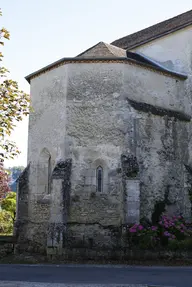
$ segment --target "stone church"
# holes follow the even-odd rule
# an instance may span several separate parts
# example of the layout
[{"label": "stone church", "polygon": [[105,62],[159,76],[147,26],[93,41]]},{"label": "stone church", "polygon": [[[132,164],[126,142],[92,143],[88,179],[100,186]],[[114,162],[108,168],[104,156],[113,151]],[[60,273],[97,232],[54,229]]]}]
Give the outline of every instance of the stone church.
[{"label": "stone church", "polygon": [[191,122],[192,110],[192,10],[143,30],[116,40],[110,44],[101,42],[72,58],[63,58],[27,76],[26,80],[30,83],[32,106],[34,111],[30,113],[29,122],[28,151],[28,165],[18,180],[17,215],[15,229],[19,249],[27,247],[31,250],[37,246],[48,252],[59,252],[68,244],[96,246],[115,244],[116,240],[114,235],[116,228],[145,219],[154,221],[159,204],[164,206],[162,211],[171,214],[182,214],[187,218],[191,216],[192,180],[192,126]]}]

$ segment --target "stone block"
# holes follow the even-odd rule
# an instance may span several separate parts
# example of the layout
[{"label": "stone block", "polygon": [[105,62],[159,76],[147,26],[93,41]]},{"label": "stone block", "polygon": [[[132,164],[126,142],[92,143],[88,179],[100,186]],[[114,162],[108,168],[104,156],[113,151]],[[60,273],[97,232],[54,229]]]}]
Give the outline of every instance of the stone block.
[{"label": "stone block", "polygon": [[128,217],[133,216],[139,216],[139,212],[140,214],[139,210],[129,210],[127,214]]},{"label": "stone block", "polygon": [[47,255],[56,255],[57,253],[57,248],[53,247],[47,247]]},{"label": "stone block", "polygon": [[93,178],[90,176],[86,176],[85,179],[85,185],[92,185]]},{"label": "stone block", "polygon": [[93,186],[89,185],[85,185],[84,188],[84,192],[86,192],[90,193],[91,191],[91,187]]},{"label": "stone block", "polygon": [[126,183],[126,189],[128,196],[134,196],[136,194],[140,194],[140,184],[139,180],[127,180]]},{"label": "stone block", "polygon": [[127,216],[127,220],[126,218],[128,224],[132,224],[139,223],[139,220],[137,215],[131,215]]},{"label": "stone block", "polygon": [[39,184],[37,187],[37,194],[47,194],[48,192],[48,185],[46,184]]},{"label": "stone block", "polygon": [[140,208],[140,202],[138,201],[128,201],[127,204],[127,208],[129,213],[129,210],[139,210]]},{"label": "stone block", "polygon": [[130,201],[140,201],[140,194],[136,192],[134,194],[130,195],[128,194],[127,199],[128,203]]},{"label": "stone block", "polygon": [[96,177],[96,173],[95,169],[87,169],[85,172],[85,177]]}]

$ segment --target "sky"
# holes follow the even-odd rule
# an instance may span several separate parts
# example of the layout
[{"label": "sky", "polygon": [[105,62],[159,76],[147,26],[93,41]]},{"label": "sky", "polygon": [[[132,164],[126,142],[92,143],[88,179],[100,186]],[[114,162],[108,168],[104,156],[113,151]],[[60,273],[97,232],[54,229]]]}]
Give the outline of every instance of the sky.
[{"label": "sky", "polygon": [[[101,41],[109,43],[117,39],[187,11],[192,9],[192,4],[191,0],[184,0],[180,1],[170,0],[161,0],[157,1],[151,0],[139,0],[135,1],[125,0],[42,0],[1,0],[0,7],[2,9],[3,15],[0,20],[0,27],[5,27],[11,32],[11,40],[6,42],[3,49],[4,59],[3,64],[9,69],[11,78],[18,81],[20,88],[26,92],[30,93],[30,87],[25,78],[25,76],[63,57],[73,57],[92,46]],[[10,139],[16,142],[21,154],[13,160],[5,162],[6,166],[22,165],[26,166],[27,160],[28,119],[25,118],[15,129]]]}]

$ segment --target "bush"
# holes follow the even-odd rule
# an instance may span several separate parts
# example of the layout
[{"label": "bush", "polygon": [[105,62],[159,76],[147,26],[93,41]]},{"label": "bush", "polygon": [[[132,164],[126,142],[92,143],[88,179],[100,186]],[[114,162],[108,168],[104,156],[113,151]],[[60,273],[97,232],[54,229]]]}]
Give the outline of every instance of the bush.
[{"label": "bush", "polygon": [[10,234],[13,232],[13,224],[12,217],[10,213],[4,210],[0,210],[0,234],[5,234],[3,235]]},{"label": "bush", "polygon": [[12,192],[8,192],[6,198],[2,199],[0,202],[1,207],[0,214],[0,233],[3,234],[9,234],[13,233],[13,227],[15,218],[16,208],[16,193]]},{"label": "bush", "polygon": [[169,241],[168,245],[168,249],[174,251],[178,251],[176,250],[183,251],[187,251],[192,250],[192,238],[187,238],[189,239],[180,240],[182,241],[176,240]]},{"label": "bush", "polygon": [[16,193],[14,192],[8,192],[5,198],[1,200],[1,208],[6,211],[10,213],[12,217],[12,218],[14,222],[16,210]]},{"label": "bush", "polygon": [[156,249],[160,247],[169,247],[173,250],[180,249],[192,249],[192,232],[191,228],[187,223],[182,216],[177,216],[172,217],[162,216],[160,219],[159,223],[155,226],[150,225],[144,226],[140,224],[135,224],[131,226],[127,226],[127,237],[130,247],[137,246],[143,249]]}]

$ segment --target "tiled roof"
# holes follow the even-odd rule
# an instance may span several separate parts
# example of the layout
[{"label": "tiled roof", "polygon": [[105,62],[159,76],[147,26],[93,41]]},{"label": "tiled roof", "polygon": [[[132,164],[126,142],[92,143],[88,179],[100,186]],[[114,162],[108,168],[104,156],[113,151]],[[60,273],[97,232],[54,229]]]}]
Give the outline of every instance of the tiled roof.
[{"label": "tiled roof", "polygon": [[80,54],[77,56],[76,57],[86,58],[103,57],[126,57],[126,50],[123,49],[103,42],[100,42],[98,43]]},{"label": "tiled roof", "polygon": [[186,27],[190,25],[192,25],[192,10],[191,10],[172,18],[154,25],[142,30],[124,37],[116,40],[111,43],[111,44],[124,49],[132,49],[156,39],[176,31]]}]

